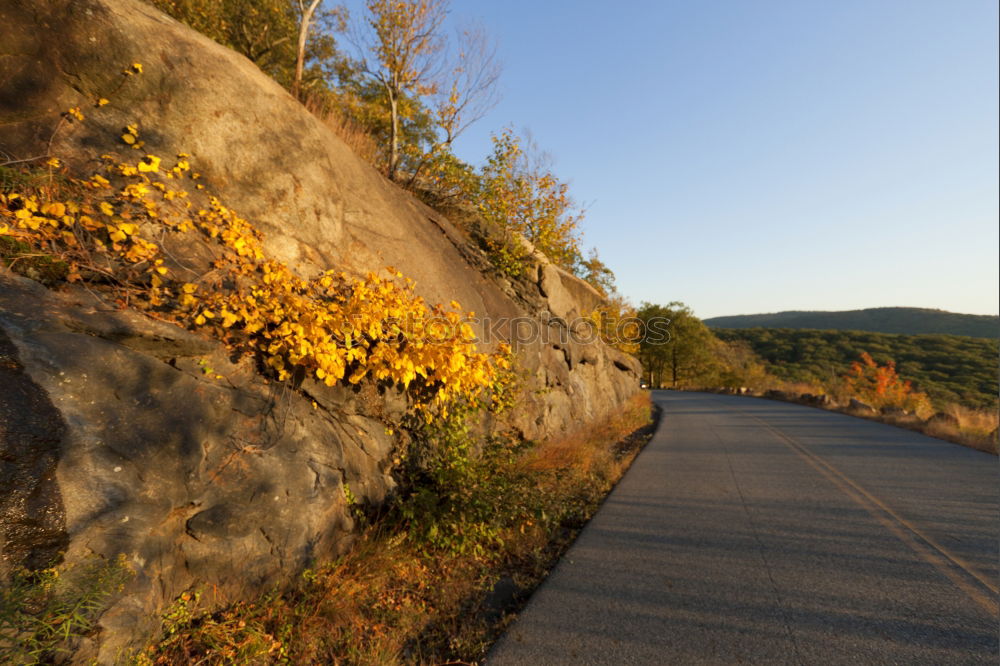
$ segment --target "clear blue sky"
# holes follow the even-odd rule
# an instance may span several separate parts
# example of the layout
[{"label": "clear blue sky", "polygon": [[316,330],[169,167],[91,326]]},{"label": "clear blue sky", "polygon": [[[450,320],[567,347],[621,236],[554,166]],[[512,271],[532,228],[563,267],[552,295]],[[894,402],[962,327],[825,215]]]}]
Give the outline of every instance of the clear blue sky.
[{"label": "clear blue sky", "polygon": [[[683,300],[702,317],[796,309],[846,309],[900,305],[995,315],[998,309],[998,48],[996,0],[644,0],[452,0],[453,21],[477,20],[497,39],[504,68],[501,103],[457,143],[456,153],[478,165],[489,151],[489,135],[506,125],[530,131],[576,199],[588,207],[583,237],[615,272],[620,290],[634,302]],[[351,0],[345,4],[354,12],[363,2]]]}]

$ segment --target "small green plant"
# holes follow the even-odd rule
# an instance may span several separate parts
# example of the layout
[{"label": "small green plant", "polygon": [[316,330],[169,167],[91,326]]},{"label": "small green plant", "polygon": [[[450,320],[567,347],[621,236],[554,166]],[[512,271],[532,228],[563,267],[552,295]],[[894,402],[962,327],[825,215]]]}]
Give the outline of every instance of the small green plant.
[{"label": "small green plant", "polygon": [[358,527],[364,527],[367,523],[367,516],[364,505],[357,498],[346,481],[343,481],[343,492],[348,509],[352,518]]},{"label": "small green plant", "polygon": [[162,614],[162,638],[156,645],[133,657],[132,662],[140,666],[155,664],[183,663],[227,664],[288,663],[287,642],[292,628],[286,623],[275,622],[274,613],[284,608],[278,596],[273,594],[263,596],[254,603],[238,603],[216,612],[205,609],[202,603],[202,590],[183,592]]},{"label": "small green plant", "polygon": [[110,561],[96,558],[65,567],[53,567],[37,571],[17,570],[9,583],[0,592],[0,662],[7,664],[26,664],[49,663],[72,653],[76,642],[92,632],[99,617],[133,574],[123,554]]},{"label": "small green plant", "polygon": [[164,610],[162,617],[162,625],[164,633],[168,636],[172,636],[190,625],[193,620],[201,614],[197,610],[200,603],[202,591],[199,589],[192,592],[185,592],[175,599],[173,603]]},{"label": "small green plant", "polygon": [[221,380],[226,378],[222,375],[217,373],[209,364],[207,359],[200,359],[198,362],[199,369],[201,370],[202,374],[207,377]]},{"label": "small green plant", "polygon": [[18,163],[14,166],[6,165],[0,165],[0,193],[6,193],[31,188],[50,186],[54,184],[64,185],[67,179],[57,170],[62,164],[57,160],[50,160],[46,164],[40,165],[36,162]]}]

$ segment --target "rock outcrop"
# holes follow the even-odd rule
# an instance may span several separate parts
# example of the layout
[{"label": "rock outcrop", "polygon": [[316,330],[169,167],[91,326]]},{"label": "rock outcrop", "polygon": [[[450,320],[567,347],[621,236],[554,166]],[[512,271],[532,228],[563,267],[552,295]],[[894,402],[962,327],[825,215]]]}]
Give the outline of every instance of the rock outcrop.
[{"label": "rock outcrop", "polygon": [[855,398],[851,398],[848,405],[848,409],[853,412],[861,414],[876,414],[877,410],[871,406]]},{"label": "rock outcrop", "polygon": [[[3,270],[0,277],[0,468],[3,567],[40,565],[60,551],[69,559],[126,555],[138,574],[101,621],[103,642],[88,649],[105,662],[155,629],[158,609],[199,580],[232,597],[293,574],[313,559],[331,556],[348,548],[353,527],[342,488],[375,503],[393,489],[390,462],[394,441],[383,424],[407,407],[400,395],[370,386],[355,390],[304,383],[296,390],[266,381],[246,363],[232,363],[222,346],[174,326],[110,306],[81,287],[54,291]],[[575,322],[601,301],[590,286],[536,256],[527,279],[514,283],[493,274],[485,257],[449,221],[383,179],[286,93],[245,59],[135,0],[4,0],[0,13],[0,155],[9,161],[56,153],[80,173],[100,154],[112,151],[123,126],[136,124],[151,154],[189,153],[209,188],[265,232],[267,249],[305,276],[331,267],[359,274],[391,265],[416,281],[416,291],[431,303],[455,300],[482,317],[477,329],[485,347],[515,336],[527,389],[511,424],[532,439],[579,427],[613,410],[639,388],[637,361],[592,339]],[[59,123],[62,112],[79,105],[88,116],[86,123]],[[123,67],[141,62],[145,72],[119,87]],[[87,112],[101,96],[112,102]]]}]

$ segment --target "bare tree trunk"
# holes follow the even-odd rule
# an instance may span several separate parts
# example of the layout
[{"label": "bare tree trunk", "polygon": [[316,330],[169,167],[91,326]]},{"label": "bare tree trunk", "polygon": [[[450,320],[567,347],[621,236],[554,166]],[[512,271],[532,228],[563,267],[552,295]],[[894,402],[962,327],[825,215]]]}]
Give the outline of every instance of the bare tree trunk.
[{"label": "bare tree trunk", "polygon": [[399,130],[398,101],[396,95],[390,93],[391,132],[390,141],[390,152],[388,168],[388,176],[389,180],[395,181],[399,160]]},{"label": "bare tree trunk", "polygon": [[299,98],[304,67],[305,51],[307,42],[310,23],[313,15],[316,9],[323,0],[313,0],[307,9],[304,5],[304,0],[298,0],[299,8],[302,13],[300,21],[297,49],[297,55],[296,64],[292,88],[292,93],[294,97]]},{"label": "bare tree trunk", "polygon": [[676,345],[672,350],[672,360],[671,364],[672,372],[672,385],[675,389],[677,385],[678,375],[678,360],[677,356]]}]

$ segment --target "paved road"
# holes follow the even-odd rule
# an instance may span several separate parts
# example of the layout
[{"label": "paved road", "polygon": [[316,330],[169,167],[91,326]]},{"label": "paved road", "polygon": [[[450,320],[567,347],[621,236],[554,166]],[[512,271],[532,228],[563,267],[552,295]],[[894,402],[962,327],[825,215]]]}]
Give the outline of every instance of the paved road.
[{"label": "paved road", "polygon": [[751,398],[664,391],[653,394],[665,413],[659,431],[586,529],[487,659],[487,664],[967,664],[998,663],[998,542],[1000,538],[1000,467],[995,457],[896,428],[812,408]]}]

